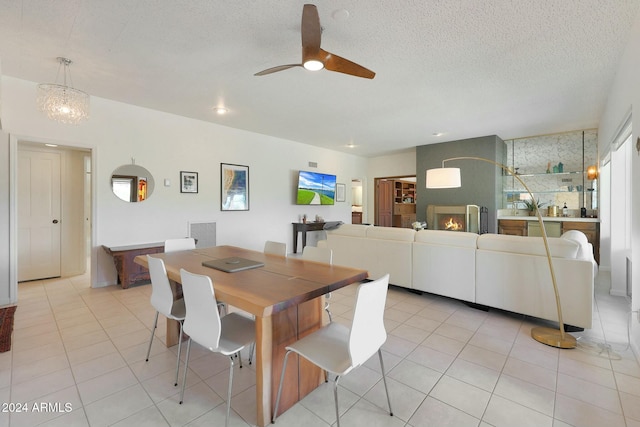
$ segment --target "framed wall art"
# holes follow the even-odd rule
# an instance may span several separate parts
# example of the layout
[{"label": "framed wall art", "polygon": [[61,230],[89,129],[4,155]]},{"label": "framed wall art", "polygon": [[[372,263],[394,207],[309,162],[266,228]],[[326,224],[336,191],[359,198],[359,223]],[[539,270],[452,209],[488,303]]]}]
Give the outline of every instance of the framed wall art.
[{"label": "framed wall art", "polygon": [[337,183],[336,186],[336,202],[345,202],[346,200],[346,186],[345,184]]},{"label": "framed wall art", "polygon": [[249,167],[241,165],[221,163],[221,211],[245,211],[249,210]]},{"label": "framed wall art", "polygon": [[181,193],[198,193],[198,173],[194,172],[180,171],[180,189]]}]

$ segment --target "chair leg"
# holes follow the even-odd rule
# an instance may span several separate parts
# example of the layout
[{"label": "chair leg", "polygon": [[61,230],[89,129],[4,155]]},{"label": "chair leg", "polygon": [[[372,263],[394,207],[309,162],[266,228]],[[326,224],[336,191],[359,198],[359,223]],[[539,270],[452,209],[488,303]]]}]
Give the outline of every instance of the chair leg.
[{"label": "chair leg", "polygon": [[390,416],[393,416],[393,413],[391,405],[389,393],[387,385],[386,377],[385,372],[383,360],[381,349],[379,349],[378,352],[380,363],[382,373],[383,381],[387,397],[388,404],[389,408]]},{"label": "chair leg", "polygon": [[248,361],[250,366],[252,363],[253,357],[255,349],[255,342],[254,342],[250,345]]},{"label": "chair leg", "polygon": [[292,351],[287,351],[285,355],[282,370],[281,375],[276,401],[272,418],[272,423],[274,424],[276,419],[280,400],[283,384],[284,376],[285,374],[288,357],[291,352]]},{"label": "chair leg", "polygon": [[232,393],[233,377],[233,370],[234,364],[233,357],[230,357],[229,383],[228,387],[227,404],[227,409],[225,423],[225,427],[227,427],[230,414],[231,402]]},{"label": "chair leg", "polygon": [[324,308],[328,315],[330,324],[332,321],[332,315],[330,309],[330,305],[329,300],[331,297],[331,293],[327,293],[325,297],[325,304]]},{"label": "chair leg", "polygon": [[187,347],[185,365],[183,376],[183,382],[182,389],[181,391],[179,404],[183,404],[183,399],[186,382],[186,380],[188,369],[188,365],[190,353],[191,343],[192,341],[190,337],[187,344]]},{"label": "chair leg", "polygon": [[[249,365],[253,364],[252,363],[253,357],[255,350],[255,340],[250,346],[248,361],[249,359]],[[253,317],[254,321],[255,319],[255,315],[251,317]]]},{"label": "chair leg", "polygon": [[181,351],[181,346],[183,335],[183,321],[179,321],[180,326],[180,330],[178,348],[178,352],[176,366],[176,374],[174,387],[178,385],[179,370]]},{"label": "chair leg", "polygon": [[226,315],[226,304],[224,303],[218,302],[217,305],[218,311],[221,317],[225,315]]},{"label": "chair leg", "polygon": [[336,378],[334,382],[334,397],[335,405],[336,419],[337,427],[340,427],[339,407],[338,402],[338,382],[340,378],[340,376],[336,376]]},{"label": "chair leg", "polygon": [[154,325],[151,331],[151,335],[147,353],[146,360],[148,362],[154,336],[155,330],[157,328],[157,324],[159,313],[157,310],[156,312],[154,324]]}]

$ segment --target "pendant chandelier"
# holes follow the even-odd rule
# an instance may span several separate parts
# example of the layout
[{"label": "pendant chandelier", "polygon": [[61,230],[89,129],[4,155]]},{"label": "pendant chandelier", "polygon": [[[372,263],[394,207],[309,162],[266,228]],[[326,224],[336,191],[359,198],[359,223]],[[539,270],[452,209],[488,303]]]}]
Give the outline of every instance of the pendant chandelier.
[{"label": "pendant chandelier", "polygon": [[[50,83],[40,84],[37,87],[37,105],[39,110],[46,114],[48,118],[65,124],[77,124],[88,118],[89,114],[89,95],[82,91],[73,88],[69,67],[72,61],[66,58],[58,57],[59,66],[55,84]],[[58,84],[58,79],[61,67],[63,70],[63,85]],[[69,85],[66,84],[68,79]]]}]

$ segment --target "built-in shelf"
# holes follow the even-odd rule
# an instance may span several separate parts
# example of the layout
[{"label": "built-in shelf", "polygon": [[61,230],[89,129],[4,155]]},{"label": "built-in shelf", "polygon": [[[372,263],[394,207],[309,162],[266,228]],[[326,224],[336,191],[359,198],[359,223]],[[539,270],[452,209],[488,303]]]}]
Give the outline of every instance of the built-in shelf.
[{"label": "built-in shelf", "polygon": [[[586,130],[566,133],[513,140],[507,142],[507,159],[506,164],[530,190],[536,200],[543,202],[546,206],[553,205],[562,207],[566,204],[571,209],[579,209],[584,207],[590,210],[597,210],[598,182],[587,179],[586,169],[590,165],[597,164],[597,134],[595,130]],[[514,176],[505,171],[503,175],[503,188],[505,207],[512,207],[528,197],[526,190]]]},{"label": "built-in shelf", "polygon": [[[582,175],[586,172],[580,171],[572,171],[568,172],[562,172],[552,173],[554,172],[547,173],[543,173],[521,174],[517,173],[515,174],[519,177],[533,177],[546,176],[548,177],[574,175]],[[509,177],[513,178],[513,176],[505,173],[503,177]]]},{"label": "built-in shelf", "polygon": [[411,181],[395,180],[394,183],[394,197],[393,220],[393,226],[396,227],[411,228],[411,224],[416,221],[416,183]]},{"label": "built-in shelf", "polygon": [[416,199],[416,183],[412,182],[399,180],[394,180],[394,203],[415,203]]}]

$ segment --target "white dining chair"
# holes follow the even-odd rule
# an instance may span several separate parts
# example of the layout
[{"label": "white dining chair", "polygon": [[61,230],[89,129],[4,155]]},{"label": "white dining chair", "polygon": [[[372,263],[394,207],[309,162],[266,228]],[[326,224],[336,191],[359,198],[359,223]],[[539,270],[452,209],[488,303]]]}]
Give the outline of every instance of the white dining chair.
[{"label": "white dining chair", "polygon": [[[225,426],[227,426],[230,413],[233,379],[234,355],[255,341],[255,322],[251,319],[236,313],[230,313],[222,317],[218,313],[213,283],[208,276],[193,274],[181,268],[181,278],[186,308],[186,317],[184,321],[184,331],[189,337],[183,379],[182,390],[180,396],[180,405],[183,401],[191,346],[193,340],[210,351],[222,354],[229,357],[230,363]],[[240,357],[240,368],[243,366]]]},{"label": "white dining chair", "polygon": [[169,239],[165,240],[164,248],[164,252],[166,253],[178,251],[189,250],[195,249],[196,247],[195,238],[176,238],[174,239]]},{"label": "white dining chair", "polygon": [[309,246],[305,246],[303,250],[302,257],[303,259],[328,264],[332,264],[332,250],[328,248],[320,247]]},{"label": "white dining chair", "polygon": [[[165,240],[164,248],[164,252],[167,253],[179,251],[190,250],[196,249],[196,242],[194,238],[176,238],[174,239],[169,239]],[[225,314],[227,310],[227,305],[223,302],[218,302],[218,308],[221,314]]]},{"label": "white dining chair", "polygon": [[281,242],[270,241],[266,241],[264,248],[264,253],[286,257],[287,255],[286,248],[286,244]]},{"label": "white dining chair", "polygon": [[175,300],[167,274],[164,262],[162,259],[147,255],[148,266],[150,274],[152,288],[151,303],[156,310],[155,320],[152,329],[146,358],[146,362],[148,362],[158,320],[160,313],[169,319],[173,319],[179,323],[180,331],[178,342],[178,350],[176,366],[176,374],[174,387],[178,385],[178,381],[182,339],[183,335],[183,322],[185,318],[185,303],[183,298]]},{"label": "white dining chair", "polygon": [[337,426],[340,426],[338,399],[338,382],[340,378],[363,364],[377,352],[379,358],[390,416],[393,416],[386,378],[381,348],[387,337],[383,319],[389,278],[388,274],[376,280],[363,283],[358,286],[354,314],[351,329],[337,322],[333,322],[310,334],[286,347],[282,372],[272,419],[272,423],[275,423],[282,390],[288,356],[294,352],[329,373],[333,374],[335,378],[333,385]]},{"label": "white dining chair", "polygon": [[[309,246],[305,246],[302,255],[302,259],[307,260],[328,264],[332,264],[332,250],[328,248],[320,247]],[[330,309],[330,302],[331,294],[330,292],[325,295],[325,303],[324,308],[328,316],[330,323],[332,320],[332,315]]]}]

